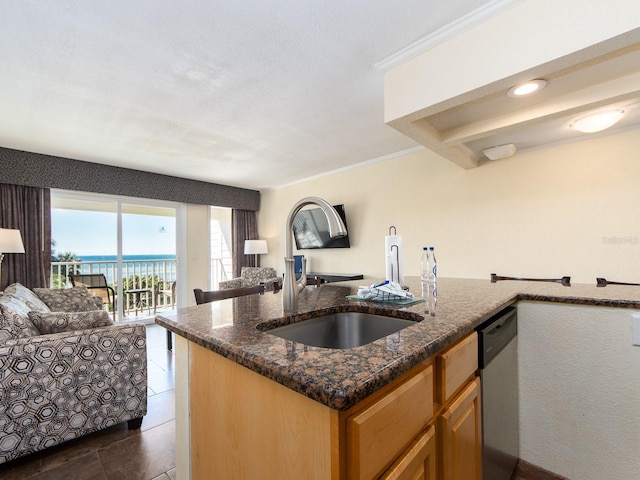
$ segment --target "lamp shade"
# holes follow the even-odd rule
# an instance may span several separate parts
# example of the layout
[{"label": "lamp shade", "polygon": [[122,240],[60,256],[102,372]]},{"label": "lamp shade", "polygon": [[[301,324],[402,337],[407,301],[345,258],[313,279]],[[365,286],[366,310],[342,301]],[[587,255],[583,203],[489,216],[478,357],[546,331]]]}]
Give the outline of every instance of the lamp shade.
[{"label": "lamp shade", "polygon": [[255,254],[268,254],[267,240],[245,240],[244,249],[244,255]]},{"label": "lamp shade", "polygon": [[5,253],[25,253],[25,251],[21,235],[20,230],[14,229],[0,229],[0,254]]}]

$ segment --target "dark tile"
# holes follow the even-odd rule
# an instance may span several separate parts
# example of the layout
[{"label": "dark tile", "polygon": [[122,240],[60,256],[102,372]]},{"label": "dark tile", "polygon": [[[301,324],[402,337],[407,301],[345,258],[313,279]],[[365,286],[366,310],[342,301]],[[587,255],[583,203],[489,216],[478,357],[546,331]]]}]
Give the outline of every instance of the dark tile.
[{"label": "dark tile", "polygon": [[147,373],[148,377],[159,374],[166,374],[166,370],[161,367],[156,363],[153,361],[148,359],[147,364]]},{"label": "dark tile", "polygon": [[148,357],[147,355],[148,362],[158,366],[165,371],[173,371],[174,369],[175,358],[173,352],[162,349],[156,349],[155,350],[148,352]]},{"label": "dark tile", "polygon": [[107,478],[104,473],[97,451],[67,462],[54,468],[45,470],[38,474],[28,479],[30,480],[106,480]]},{"label": "dark tile", "polygon": [[152,389],[156,393],[161,393],[175,388],[175,381],[173,371],[166,372],[165,370],[160,373],[154,374],[149,374],[147,379],[148,387]]},{"label": "dark tile", "polygon": [[129,430],[126,421],[117,425],[64,443],[48,449],[42,452],[42,460],[43,470],[47,470],[61,465],[77,458],[97,451],[124,439],[141,434],[140,430]]},{"label": "dark tile", "polygon": [[99,455],[106,478],[110,480],[119,480],[123,479],[134,480],[148,480],[159,476],[171,469],[175,468],[175,422],[173,421],[154,428],[141,435],[129,438],[100,451]]},{"label": "dark tile", "polygon": [[28,478],[38,473],[42,470],[41,465],[41,454],[37,452],[0,465],[0,478],[3,480],[20,480]]},{"label": "dark tile", "polygon": [[148,398],[148,412],[143,420],[141,430],[145,432],[150,429],[175,419],[175,393],[173,389],[165,392],[157,394]]}]

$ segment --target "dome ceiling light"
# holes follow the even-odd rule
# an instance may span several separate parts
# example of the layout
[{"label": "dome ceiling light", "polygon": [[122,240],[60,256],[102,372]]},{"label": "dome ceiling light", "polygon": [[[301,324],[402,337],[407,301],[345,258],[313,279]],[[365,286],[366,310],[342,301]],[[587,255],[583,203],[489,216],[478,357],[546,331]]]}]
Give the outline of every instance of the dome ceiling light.
[{"label": "dome ceiling light", "polygon": [[515,144],[504,144],[506,145],[501,145],[483,149],[483,153],[488,159],[493,160],[498,160],[508,158],[516,154],[517,148]]},{"label": "dome ceiling light", "polygon": [[620,109],[608,109],[598,111],[579,117],[572,122],[569,126],[573,129],[583,133],[593,133],[602,131],[611,127],[621,120],[624,115],[624,110]]},{"label": "dome ceiling light", "polygon": [[532,94],[544,88],[547,84],[546,80],[540,79],[536,79],[514,86],[509,89],[507,93],[508,96],[514,98],[520,97]]}]

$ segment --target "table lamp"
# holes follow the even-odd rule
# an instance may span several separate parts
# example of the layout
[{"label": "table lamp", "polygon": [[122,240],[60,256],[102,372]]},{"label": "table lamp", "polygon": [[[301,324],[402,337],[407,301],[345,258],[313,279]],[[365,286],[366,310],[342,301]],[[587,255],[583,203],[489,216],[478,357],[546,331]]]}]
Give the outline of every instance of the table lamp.
[{"label": "table lamp", "polygon": [[0,283],[2,276],[2,263],[5,253],[25,253],[24,247],[20,231],[16,229],[6,229],[0,228]]},{"label": "table lamp", "polygon": [[268,254],[267,240],[245,240],[244,250],[244,254],[248,255],[252,254],[255,255],[255,265],[258,266],[258,261],[257,254]]}]

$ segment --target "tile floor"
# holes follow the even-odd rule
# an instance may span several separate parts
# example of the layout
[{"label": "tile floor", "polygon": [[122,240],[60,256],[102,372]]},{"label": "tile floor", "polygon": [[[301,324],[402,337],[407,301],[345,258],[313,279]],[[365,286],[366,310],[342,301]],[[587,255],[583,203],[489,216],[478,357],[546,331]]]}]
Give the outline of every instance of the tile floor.
[{"label": "tile floor", "polygon": [[148,412],[144,419],[140,430],[128,431],[126,422],[110,428],[22,458],[0,465],[0,479],[5,480],[130,480],[175,480],[175,419],[174,396],[174,354],[166,349],[166,330],[155,324],[147,325],[148,365]]}]

